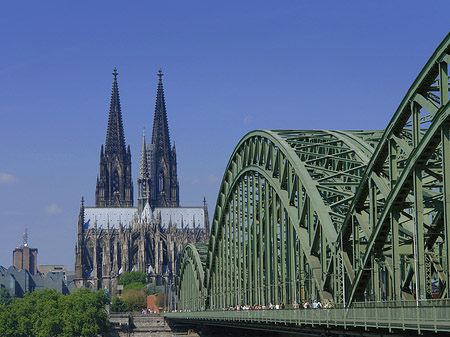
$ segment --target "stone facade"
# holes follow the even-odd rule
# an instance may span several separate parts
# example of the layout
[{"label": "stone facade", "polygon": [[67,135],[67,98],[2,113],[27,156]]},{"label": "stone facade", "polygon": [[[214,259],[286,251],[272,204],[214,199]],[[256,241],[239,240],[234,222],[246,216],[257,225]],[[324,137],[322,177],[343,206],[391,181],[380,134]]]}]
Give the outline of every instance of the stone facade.
[{"label": "stone facade", "polygon": [[141,271],[146,273],[158,284],[176,282],[177,264],[185,244],[196,242],[207,242],[209,238],[209,223],[206,199],[201,207],[180,207],[175,145],[171,147],[162,81],[162,73],[160,69],[151,144],[147,144],[144,134],[140,166],[140,175],[137,181],[138,187],[138,208],[133,207],[131,175],[131,155],[130,146],[125,152],[125,141],[118,90],[116,69],[113,70],[114,79],[109,116],[105,150],[101,149],[100,162],[100,174],[97,180],[95,207],[86,207],[82,198],[78,221],[78,241],[75,248],[75,283],[78,288],[83,286],[95,289],[106,288],[111,292],[115,292],[119,275],[124,272]]}]

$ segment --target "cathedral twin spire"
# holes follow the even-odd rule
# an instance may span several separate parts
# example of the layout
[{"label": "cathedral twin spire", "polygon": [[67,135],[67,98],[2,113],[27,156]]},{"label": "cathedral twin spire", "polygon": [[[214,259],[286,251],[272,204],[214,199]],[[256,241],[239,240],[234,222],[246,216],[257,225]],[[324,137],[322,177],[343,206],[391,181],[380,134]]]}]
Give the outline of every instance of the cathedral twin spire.
[{"label": "cathedral twin spire", "polygon": [[114,77],[111,96],[110,106],[105,147],[104,152],[102,144],[100,156],[100,173],[97,181],[95,198],[96,207],[133,207],[133,187],[131,175],[131,156],[130,145],[126,150],[124,132],[117,80],[117,70],[115,67],[113,73]]},{"label": "cathedral twin spire", "polygon": [[159,78],[157,92],[155,107],[152,136],[150,145],[146,143],[144,134],[141,158],[141,173],[138,182],[139,187],[138,200],[138,209],[142,210],[147,202],[153,207],[179,207],[179,186],[177,176],[177,169],[175,145],[171,148],[167,114],[162,79],[163,74],[160,68],[158,74]]},{"label": "cathedral twin spire", "polygon": [[117,69],[115,66],[113,73],[114,78],[111,96],[109,117],[108,122],[107,132],[105,146],[105,153],[111,154],[116,153],[125,153],[125,139],[124,132],[121,109],[118,89],[117,76],[118,74]]},{"label": "cathedral twin spire", "polygon": [[[153,207],[179,207],[179,186],[177,176],[177,169],[175,145],[171,148],[169,129],[162,79],[163,74],[160,68],[155,108],[151,143],[147,144],[144,133],[140,167],[140,175],[138,179],[138,207],[141,211],[147,202]],[[115,67],[112,75],[114,76],[111,97],[105,147],[101,146],[100,161],[100,173],[97,179],[96,194],[96,207],[133,207],[133,187],[131,175],[131,156],[130,145],[126,149],[124,130],[118,88],[117,77],[118,73]]]},{"label": "cathedral twin spire", "polygon": [[169,132],[167,115],[164,94],[162,79],[163,74],[160,68],[158,74],[159,78],[155,108],[153,127],[153,131],[152,136],[151,143],[154,148],[166,152],[170,152],[170,137]]}]

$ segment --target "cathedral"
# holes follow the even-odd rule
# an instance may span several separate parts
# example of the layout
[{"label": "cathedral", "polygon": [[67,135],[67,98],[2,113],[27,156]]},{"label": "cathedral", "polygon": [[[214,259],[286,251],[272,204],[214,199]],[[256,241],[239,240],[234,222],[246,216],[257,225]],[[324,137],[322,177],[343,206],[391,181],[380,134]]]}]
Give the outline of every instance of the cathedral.
[{"label": "cathedral", "polygon": [[78,220],[78,241],[75,248],[75,284],[78,288],[87,287],[94,289],[106,288],[111,292],[115,291],[120,273],[134,271],[144,272],[157,284],[176,282],[177,264],[185,243],[206,242],[209,238],[209,223],[206,199],[201,207],[179,207],[179,185],[177,175],[177,162],[175,145],[171,146],[162,79],[163,75],[160,69],[151,140],[149,144],[143,135],[140,163],[140,173],[137,182],[137,207],[133,207],[133,184],[131,170],[131,154],[130,145],[126,146],[117,79],[117,71],[115,67],[105,145],[100,149],[100,169],[96,184],[94,207],[86,206],[82,198]]}]

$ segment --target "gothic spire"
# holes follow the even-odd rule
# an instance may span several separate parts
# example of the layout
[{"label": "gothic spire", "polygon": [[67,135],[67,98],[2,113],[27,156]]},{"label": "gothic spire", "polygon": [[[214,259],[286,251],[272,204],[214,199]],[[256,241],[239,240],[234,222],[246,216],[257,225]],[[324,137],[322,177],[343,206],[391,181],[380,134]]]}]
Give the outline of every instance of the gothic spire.
[{"label": "gothic spire", "polygon": [[151,142],[154,146],[156,150],[161,150],[170,152],[170,137],[169,132],[167,115],[164,94],[162,79],[163,74],[160,68],[158,74],[159,78],[155,108],[153,128],[152,138]]},{"label": "gothic spire", "polygon": [[159,68],[159,77],[156,100],[152,136],[149,152],[147,155],[150,179],[150,192],[149,196],[152,207],[179,207],[179,186],[177,177],[176,156],[172,151],[170,140],[167,113],[166,109],[162,79],[163,73]]},{"label": "gothic spire", "polygon": [[114,67],[113,75],[114,77],[111,96],[110,107],[105,146],[101,146],[100,161],[100,172],[96,187],[95,198],[96,207],[132,207],[133,203],[133,187],[131,175],[131,154],[130,147],[126,148],[122,115],[119,97],[117,79],[117,68]]},{"label": "gothic spire", "polygon": [[126,152],[124,131],[119,96],[117,78],[118,72],[115,66],[112,74],[114,77],[112,89],[110,107],[108,123],[106,139],[105,146],[105,154],[120,153],[125,154]]},{"label": "gothic spire", "polygon": [[141,154],[140,173],[141,178],[145,178],[148,177],[149,173],[148,167],[147,156],[147,147],[145,139],[145,130],[144,128],[143,135],[143,141]]}]

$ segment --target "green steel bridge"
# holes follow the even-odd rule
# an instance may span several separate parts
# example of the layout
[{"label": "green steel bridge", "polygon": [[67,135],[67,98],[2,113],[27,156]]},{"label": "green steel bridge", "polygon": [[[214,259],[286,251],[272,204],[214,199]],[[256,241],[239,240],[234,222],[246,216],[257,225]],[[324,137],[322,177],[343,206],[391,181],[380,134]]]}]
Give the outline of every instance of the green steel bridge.
[{"label": "green steel bridge", "polygon": [[[178,312],[166,315],[168,319],[234,325],[238,322],[255,327],[284,325],[286,330],[310,326],[351,328],[450,332],[450,114],[449,91],[450,33],[438,47],[413,83],[385,130],[377,131],[285,130],[256,130],[245,135],[233,152],[226,168],[217,199],[209,244],[186,246],[179,266],[178,293]],[[334,308],[326,310],[297,310],[221,311],[239,305],[256,305],[283,304],[287,310],[294,303],[315,300],[332,301]]]}]

